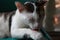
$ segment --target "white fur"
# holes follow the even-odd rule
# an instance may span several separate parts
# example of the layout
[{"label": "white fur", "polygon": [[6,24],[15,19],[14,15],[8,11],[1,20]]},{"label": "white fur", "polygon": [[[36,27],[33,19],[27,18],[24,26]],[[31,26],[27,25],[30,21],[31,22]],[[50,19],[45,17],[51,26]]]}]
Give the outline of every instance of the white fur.
[{"label": "white fur", "polygon": [[[37,25],[36,25],[37,23],[36,22],[34,24],[32,24],[29,22],[29,19],[30,17],[34,17],[35,18],[34,14],[35,15],[35,12],[34,13],[30,13],[30,14],[24,11],[22,13],[19,12],[19,9],[17,9],[16,14],[13,16],[13,18],[12,18],[12,25],[11,25],[11,35],[13,38],[22,38],[26,34],[28,35],[35,40],[42,38],[42,34],[40,32],[34,31],[32,29],[35,28]],[[26,28],[27,25],[30,26],[29,28]],[[36,16],[36,17],[38,17]],[[32,27],[30,28],[30,27]],[[32,28],[32,29],[31,29]]]}]

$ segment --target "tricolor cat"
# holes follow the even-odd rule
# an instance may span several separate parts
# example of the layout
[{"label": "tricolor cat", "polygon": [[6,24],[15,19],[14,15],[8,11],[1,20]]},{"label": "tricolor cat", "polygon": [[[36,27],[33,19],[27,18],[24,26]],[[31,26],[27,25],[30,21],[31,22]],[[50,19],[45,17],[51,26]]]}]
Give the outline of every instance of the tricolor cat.
[{"label": "tricolor cat", "polygon": [[[34,39],[34,40],[41,40],[41,38],[43,38],[43,36],[42,35],[41,32],[35,31],[35,29],[37,29],[38,28],[38,22],[37,22],[38,17],[39,17],[36,11],[37,10],[37,5],[35,3],[32,3],[32,2],[25,2],[23,6],[20,2],[15,2],[15,4],[17,8],[17,9],[14,15],[11,14],[10,16],[7,17],[6,21],[4,21],[4,17],[2,15],[0,19],[1,21],[0,22],[2,22],[0,23],[0,27],[1,27],[1,29],[0,29],[0,37],[2,37],[2,38],[5,37],[5,35],[8,35],[9,37],[10,33],[11,33],[11,36],[12,38],[23,38],[24,37],[24,35],[27,35],[27,37],[31,37],[32,39]],[[10,28],[10,32],[9,32],[9,24],[11,28]],[[4,26],[6,26],[5,28]],[[12,17],[11,16],[12,15]],[[10,21],[10,23],[9,22]],[[1,23],[3,23],[1,24]],[[7,29],[5,30],[5,29]],[[3,20],[3,21],[2,21]],[[2,28],[3,28],[3,29]],[[2,30],[2,31],[1,31]]]},{"label": "tricolor cat", "polygon": [[16,13],[13,17],[12,19],[11,32],[11,36],[15,38],[21,38],[25,35],[28,35],[26,36],[30,37],[35,40],[39,40],[43,37],[41,33],[37,31],[34,31],[34,28],[35,30],[38,26],[38,21],[37,23],[38,16],[36,11],[37,7],[35,4],[35,3],[30,2],[26,2],[24,5],[24,7],[21,3],[17,2],[15,3],[17,8]]}]

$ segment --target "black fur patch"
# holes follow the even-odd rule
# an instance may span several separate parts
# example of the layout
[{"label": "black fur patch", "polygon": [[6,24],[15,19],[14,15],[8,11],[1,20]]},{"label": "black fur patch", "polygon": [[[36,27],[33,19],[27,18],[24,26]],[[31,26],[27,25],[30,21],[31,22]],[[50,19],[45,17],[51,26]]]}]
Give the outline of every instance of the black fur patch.
[{"label": "black fur patch", "polygon": [[34,5],[30,3],[28,3],[24,5],[26,9],[27,12],[32,12],[33,14],[34,9]]},{"label": "black fur patch", "polygon": [[9,33],[11,29],[11,27],[12,17],[15,13],[15,12],[11,14],[9,18]]}]

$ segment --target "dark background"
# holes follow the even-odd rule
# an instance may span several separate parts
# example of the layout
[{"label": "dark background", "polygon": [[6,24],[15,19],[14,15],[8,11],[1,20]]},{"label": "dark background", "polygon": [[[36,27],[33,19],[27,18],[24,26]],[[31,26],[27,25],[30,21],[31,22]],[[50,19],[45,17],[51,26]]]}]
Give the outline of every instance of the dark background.
[{"label": "dark background", "polygon": [[0,0],[0,12],[4,12],[9,11],[16,10],[16,7],[14,3],[16,2],[14,1],[18,1],[22,3],[22,4],[27,1],[36,1],[34,0]]}]

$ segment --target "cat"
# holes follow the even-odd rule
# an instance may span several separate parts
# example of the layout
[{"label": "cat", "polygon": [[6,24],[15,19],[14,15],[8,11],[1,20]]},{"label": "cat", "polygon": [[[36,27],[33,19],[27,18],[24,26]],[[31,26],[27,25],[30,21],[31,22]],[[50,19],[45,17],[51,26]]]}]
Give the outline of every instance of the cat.
[{"label": "cat", "polygon": [[26,36],[30,37],[35,40],[39,40],[43,37],[41,32],[39,32],[36,30],[34,30],[38,28],[38,26],[37,28],[38,24],[37,20],[39,16],[38,15],[36,11],[38,7],[37,8],[37,4],[40,5],[41,5],[41,6],[45,4],[43,2],[42,5],[40,4],[42,3],[38,3],[36,4],[31,2],[25,2],[23,6],[20,2],[15,2],[15,4],[17,8],[17,10],[12,12],[13,13],[4,13],[0,14],[0,38],[3,38],[7,36],[10,37],[11,36],[13,38],[21,38],[25,35],[28,35]]},{"label": "cat", "polygon": [[35,31],[35,29],[39,27],[37,27],[38,25],[38,21],[37,23],[38,15],[36,12],[37,6],[36,7],[35,3],[30,2],[26,2],[25,1],[24,6],[19,2],[15,2],[15,4],[17,8],[16,12],[12,19],[11,30],[11,36],[14,38],[23,38],[25,34],[26,35],[28,36],[26,37],[30,37],[34,40],[41,40],[41,39],[43,36],[41,32]]}]

